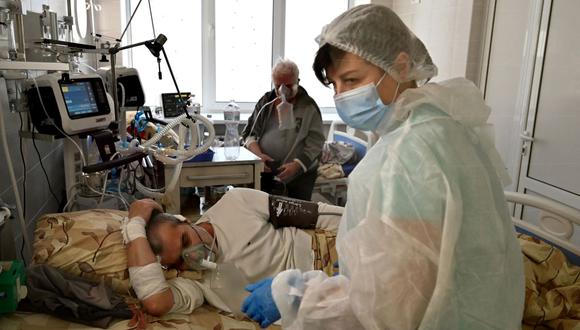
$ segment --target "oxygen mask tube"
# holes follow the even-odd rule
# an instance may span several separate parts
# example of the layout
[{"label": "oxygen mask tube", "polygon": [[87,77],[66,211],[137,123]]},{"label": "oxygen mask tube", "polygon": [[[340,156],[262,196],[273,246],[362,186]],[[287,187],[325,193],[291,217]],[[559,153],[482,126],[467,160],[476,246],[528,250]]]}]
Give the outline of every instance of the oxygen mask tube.
[{"label": "oxygen mask tube", "polygon": [[293,108],[293,104],[287,101],[295,95],[292,89],[288,88],[286,85],[282,84],[278,89],[278,93],[281,99],[281,103],[277,105],[278,123],[279,124],[278,129],[283,130],[294,129],[296,125]]},{"label": "oxygen mask tube", "polygon": [[[217,252],[213,251],[217,240],[215,233],[212,235],[204,228],[200,226],[196,225],[192,225],[193,230],[197,236],[200,242],[204,248],[209,250],[209,252],[205,258],[200,258],[202,259],[198,261],[198,265],[202,267],[201,268],[210,270],[215,271],[217,270],[217,266],[216,262],[211,260],[212,255],[217,255]],[[212,237],[212,245],[208,248],[204,240],[198,231],[198,230],[202,230],[206,235]]]},{"label": "oxygen mask tube", "polygon": [[[152,154],[158,160],[167,165],[174,165],[175,167],[173,174],[169,182],[164,189],[151,189],[136,181],[136,188],[147,197],[156,198],[164,198],[168,190],[172,191],[177,184],[182,167],[182,163],[209,149],[215,137],[215,129],[212,122],[203,116],[196,114],[190,115],[184,113],[173,120],[151,138],[144,143],[140,145],[137,140],[133,140],[130,145],[130,149],[133,149]],[[197,125],[193,120],[188,118],[188,116],[201,122],[208,130],[209,136],[201,146],[195,148],[190,144],[190,148],[186,151],[185,146],[186,142],[192,141],[185,141],[186,135],[185,126],[189,129],[190,133],[189,135],[190,139],[197,136]],[[157,144],[163,136],[169,134],[174,136],[173,128],[179,124],[179,141],[177,149],[166,148],[158,147]]]},{"label": "oxygen mask tube", "polygon": [[201,260],[201,266],[202,266],[208,269],[215,270],[217,269],[217,264],[215,261],[211,261],[210,258],[212,254],[214,249],[216,240],[215,233],[213,236],[212,244],[210,248],[210,250],[212,253],[209,253],[208,254],[206,258]]}]

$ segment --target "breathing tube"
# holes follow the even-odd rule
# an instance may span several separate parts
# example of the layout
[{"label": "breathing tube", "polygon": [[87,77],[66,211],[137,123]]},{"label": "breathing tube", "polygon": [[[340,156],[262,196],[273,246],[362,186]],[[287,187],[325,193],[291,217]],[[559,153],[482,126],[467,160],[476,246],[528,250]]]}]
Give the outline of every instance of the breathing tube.
[{"label": "breathing tube", "polygon": [[[174,165],[175,167],[173,174],[166,185],[165,189],[151,189],[136,181],[136,189],[148,197],[153,198],[163,198],[167,191],[172,191],[178,182],[183,162],[188,160],[204,152],[209,149],[215,137],[215,130],[212,122],[203,116],[196,114],[191,115],[192,120],[184,113],[170,122],[162,129],[150,139],[140,145],[137,140],[131,141],[129,149],[137,150],[152,154],[154,158],[167,165]],[[186,127],[190,132],[190,140],[197,135],[197,126],[192,119],[202,122],[209,132],[209,136],[201,146],[195,148],[185,149]],[[172,129],[179,124],[178,149],[165,148],[157,146],[157,142],[164,136],[168,134],[175,138],[175,134]]]}]

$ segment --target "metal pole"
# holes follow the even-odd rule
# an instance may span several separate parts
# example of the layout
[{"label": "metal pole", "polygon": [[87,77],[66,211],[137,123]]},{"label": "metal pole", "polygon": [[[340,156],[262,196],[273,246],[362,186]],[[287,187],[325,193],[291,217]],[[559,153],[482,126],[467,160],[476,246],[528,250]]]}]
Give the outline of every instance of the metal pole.
[{"label": "metal pole", "polygon": [[117,97],[117,70],[114,68],[117,64],[117,52],[110,52],[111,62],[111,92],[113,99],[113,105],[115,109],[115,116],[117,124],[119,124],[119,134],[121,137],[121,143],[124,143],[127,138],[127,131],[125,130],[125,126],[127,121],[125,118],[124,114],[122,114],[119,105],[119,101]]}]

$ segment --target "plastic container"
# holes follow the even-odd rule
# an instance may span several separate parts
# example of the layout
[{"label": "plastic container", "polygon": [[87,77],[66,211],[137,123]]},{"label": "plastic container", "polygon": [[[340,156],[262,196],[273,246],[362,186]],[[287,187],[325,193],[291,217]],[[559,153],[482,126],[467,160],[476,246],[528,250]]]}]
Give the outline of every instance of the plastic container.
[{"label": "plastic container", "polygon": [[26,280],[24,266],[22,261],[17,260],[13,261],[0,261],[0,314],[9,313],[16,311],[19,301],[25,297],[27,292],[25,284]]},{"label": "plastic container", "polygon": [[238,126],[240,118],[240,109],[238,105],[232,100],[226,107],[224,110],[225,132],[224,139],[224,148],[225,156],[227,160],[236,160],[239,156],[239,152],[240,147]]},{"label": "plastic container", "polygon": [[234,315],[240,317],[244,315],[241,311],[241,307],[244,300],[249,294],[245,289],[245,286],[249,283],[237,267],[232,263],[220,263],[212,270],[210,287],[220,298],[227,306]]},{"label": "plastic container", "polygon": [[277,107],[278,114],[279,128],[281,130],[295,129],[296,125],[293,110],[293,105],[290,103],[283,100]]}]

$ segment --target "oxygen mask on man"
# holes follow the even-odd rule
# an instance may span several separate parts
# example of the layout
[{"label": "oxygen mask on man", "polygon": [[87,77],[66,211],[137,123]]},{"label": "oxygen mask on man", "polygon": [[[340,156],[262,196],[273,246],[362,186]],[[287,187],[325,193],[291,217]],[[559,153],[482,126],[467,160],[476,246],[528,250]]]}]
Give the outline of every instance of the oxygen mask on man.
[{"label": "oxygen mask on man", "polygon": [[294,129],[296,125],[293,110],[293,104],[287,101],[296,95],[297,89],[297,85],[295,84],[292,89],[287,87],[286,85],[282,84],[278,89],[278,93],[281,103],[277,105],[278,118],[279,128],[281,130]]},{"label": "oxygen mask on man", "polygon": [[215,246],[215,237],[212,237],[206,230],[199,226],[193,225],[192,227],[199,239],[199,242],[190,246],[183,248],[181,253],[184,269],[200,271],[207,269],[215,268],[215,260],[216,250],[214,250]]}]

